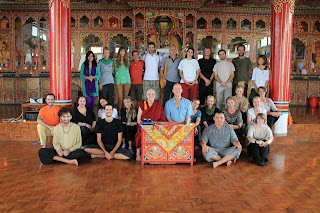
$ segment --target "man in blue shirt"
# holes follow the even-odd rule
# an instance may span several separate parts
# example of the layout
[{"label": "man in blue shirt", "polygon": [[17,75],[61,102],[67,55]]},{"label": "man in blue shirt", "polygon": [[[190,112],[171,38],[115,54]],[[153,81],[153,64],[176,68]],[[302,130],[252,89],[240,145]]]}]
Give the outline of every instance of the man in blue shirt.
[{"label": "man in blue shirt", "polygon": [[194,114],[193,113],[191,102],[187,99],[186,99],[181,96],[183,89],[182,91],[182,86],[178,83],[176,83],[173,87],[172,91],[174,95],[174,97],[165,103],[165,113],[166,117],[169,122],[183,122],[185,121],[187,117],[189,117]]}]

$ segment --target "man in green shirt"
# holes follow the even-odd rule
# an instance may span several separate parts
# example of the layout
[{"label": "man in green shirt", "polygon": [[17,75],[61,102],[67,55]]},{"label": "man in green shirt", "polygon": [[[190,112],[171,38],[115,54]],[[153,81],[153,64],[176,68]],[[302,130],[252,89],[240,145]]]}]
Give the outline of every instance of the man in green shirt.
[{"label": "man in green shirt", "polygon": [[252,66],[251,61],[249,58],[245,57],[245,46],[242,44],[240,44],[237,48],[238,53],[239,55],[238,57],[233,59],[232,62],[234,65],[236,70],[235,75],[233,82],[233,93],[231,94],[235,95],[235,88],[239,83],[244,85],[244,96],[247,96],[248,83],[249,79],[250,71],[252,70]]},{"label": "man in green shirt", "polygon": [[50,148],[41,148],[38,153],[40,160],[43,164],[51,164],[57,162],[61,162],[69,164],[78,165],[78,160],[84,157],[86,154],[84,150],[80,149],[82,144],[80,127],[77,124],[70,122],[72,117],[72,109],[70,108],[64,107],[59,110],[58,115],[60,117],[61,123],[54,127],[53,145],[54,149]]}]

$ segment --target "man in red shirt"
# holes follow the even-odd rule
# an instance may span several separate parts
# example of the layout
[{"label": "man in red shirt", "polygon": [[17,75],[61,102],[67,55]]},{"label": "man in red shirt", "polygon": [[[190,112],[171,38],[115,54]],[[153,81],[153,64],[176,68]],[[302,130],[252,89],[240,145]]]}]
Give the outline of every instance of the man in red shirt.
[{"label": "man in red shirt", "polygon": [[131,83],[130,96],[132,99],[132,101],[135,101],[142,102],[142,97],[143,85],[142,87],[143,79],[143,71],[145,63],[141,60],[138,58],[140,58],[139,54],[137,50],[135,50],[132,52],[132,56],[133,60],[131,61],[130,62],[130,71]]},{"label": "man in red shirt", "polygon": [[58,124],[60,123],[60,119],[58,115],[58,112],[60,108],[59,106],[54,106],[55,99],[55,95],[51,93],[50,93],[46,95],[46,99],[45,100],[47,105],[40,109],[37,119],[37,124],[38,122],[37,128],[42,148],[46,148],[46,137],[49,136],[53,136],[54,127]]}]

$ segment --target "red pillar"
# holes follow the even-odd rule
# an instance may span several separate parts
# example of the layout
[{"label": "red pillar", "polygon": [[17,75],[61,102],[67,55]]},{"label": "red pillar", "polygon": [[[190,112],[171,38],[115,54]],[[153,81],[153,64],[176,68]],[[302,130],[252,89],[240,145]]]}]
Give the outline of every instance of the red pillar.
[{"label": "red pillar", "polygon": [[67,106],[71,106],[72,102],[71,97],[71,0],[49,0],[50,20],[50,91],[56,95],[56,100],[55,104],[60,105]]},{"label": "red pillar", "polygon": [[271,60],[270,58],[271,65],[271,82],[270,80],[271,87],[270,92],[271,98],[275,103],[277,107],[283,114],[275,124],[274,133],[280,135],[285,135],[287,132],[287,126],[289,106],[290,90],[290,76],[291,70],[292,48],[293,25],[293,21],[294,5],[295,0],[273,0],[271,7],[271,16],[272,14],[271,23]]}]

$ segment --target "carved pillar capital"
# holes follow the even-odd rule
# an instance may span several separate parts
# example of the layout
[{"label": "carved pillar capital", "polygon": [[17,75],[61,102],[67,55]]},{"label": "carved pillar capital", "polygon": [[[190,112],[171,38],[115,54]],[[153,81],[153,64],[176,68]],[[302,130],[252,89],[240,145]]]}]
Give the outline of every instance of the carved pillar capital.
[{"label": "carved pillar capital", "polygon": [[288,3],[290,6],[290,11],[293,15],[295,6],[295,0],[272,0],[273,7],[276,13],[280,13],[282,11],[283,5],[283,4]]}]

